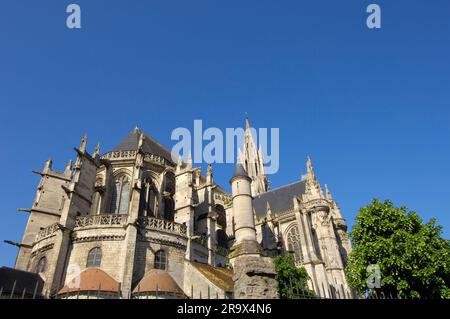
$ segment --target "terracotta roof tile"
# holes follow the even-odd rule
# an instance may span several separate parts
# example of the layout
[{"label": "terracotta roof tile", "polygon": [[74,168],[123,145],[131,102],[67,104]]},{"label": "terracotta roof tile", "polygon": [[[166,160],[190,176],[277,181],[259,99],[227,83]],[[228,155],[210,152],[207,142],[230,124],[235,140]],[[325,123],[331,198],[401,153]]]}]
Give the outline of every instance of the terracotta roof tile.
[{"label": "terracotta roof tile", "polygon": [[172,277],[166,271],[157,269],[152,269],[147,272],[139,283],[133,291],[133,293],[142,292],[157,292],[155,291],[162,292],[172,293],[174,292],[179,293],[183,293],[183,292]]},{"label": "terracotta roof tile", "polygon": [[[59,294],[80,291],[91,291],[114,292],[118,292],[119,287],[119,283],[105,272],[103,270],[96,268],[88,268],[81,272],[79,276],[80,281],[78,282],[80,283],[79,287],[70,287],[67,283],[59,292]],[[71,281],[76,283],[76,280]]]}]

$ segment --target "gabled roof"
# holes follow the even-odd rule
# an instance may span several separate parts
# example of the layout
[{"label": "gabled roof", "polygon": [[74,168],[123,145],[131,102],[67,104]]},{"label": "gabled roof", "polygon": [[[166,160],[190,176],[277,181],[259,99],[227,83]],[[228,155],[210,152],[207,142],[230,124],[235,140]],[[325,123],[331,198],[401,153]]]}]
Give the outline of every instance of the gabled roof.
[{"label": "gabled roof", "polygon": [[293,199],[295,196],[299,197],[305,193],[305,180],[297,182],[275,189],[271,190],[254,197],[253,202],[253,206],[257,217],[261,217],[266,216],[267,208],[267,202],[271,209],[272,214],[274,214],[288,210],[293,208]]},{"label": "gabled roof", "polygon": [[[80,291],[81,292],[90,291],[113,292],[118,292],[119,286],[118,282],[101,269],[95,268],[88,268],[81,272],[79,276],[73,279],[73,285],[66,284],[58,293],[61,294]],[[77,284],[77,283],[79,283],[79,288]]]},{"label": "gabled roof", "polygon": [[[146,134],[144,132],[144,140],[142,148],[145,153],[149,153],[160,156],[173,163],[171,156],[171,152],[164,146]],[[113,151],[128,151],[137,150],[138,145],[140,136],[143,132],[140,129],[136,127],[120,144],[113,149]]]}]

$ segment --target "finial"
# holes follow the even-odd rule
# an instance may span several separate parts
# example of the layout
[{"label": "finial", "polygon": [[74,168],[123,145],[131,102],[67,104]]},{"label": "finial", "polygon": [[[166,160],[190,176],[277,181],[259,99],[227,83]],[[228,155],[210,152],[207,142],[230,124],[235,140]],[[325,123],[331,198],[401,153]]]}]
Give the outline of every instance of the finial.
[{"label": "finial", "polygon": [[312,156],[308,155],[307,160],[307,171],[309,172],[313,172],[313,166],[312,162],[311,157]]},{"label": "finial", "polygon": [[193,164],[191,152],[190,151],[188,157],[187,162],[187,166],[189,169],[192,168]]},{"label": "finial", "polygon": [[73,163],[71,159],[70,159],[67,164],[65,170],[65,174],[67,174],[71,173],[72,169],[72,165]]},{"label": "finial", "polygon": [[97,143],[97,144],[94,150],[93,157],[99,156],[100,150],[100,143]]},{"label": "finial", "polygon": [[138,150],[141,150],[144,142],[145,137],[144,133],[141,133],[139,137],[138,146]]},{"label": "finial", "polygon": [[44,167],[44,171],[46,171],[51,170],[52,166],[52,160],[50,157],[45,163]]},{"label": "finial", "polygon": [[245,114],[245,126],[246,130],[250,128],[250,126],[247,111]]},{"label": "finial", "polygon": [[208,164],[207,169],[207,173],[208,175],[212,175],[212,165],[210,164]]},{"label": "finial", "polygon": [[87,136],[86,132],[82,137],[80,145],[79,150],[84,153],[86,150]]},{"label": "finial", "polygon": [[331,200],[332,200],[332,196],[331,192],[330,192],[327,184],[325,184],[325,193],[326,199]]},{"label": "finial", "polygon": [[269,217],[272,217],[272,212],[269,202],[267,202],[266,208],[266,212]]}]

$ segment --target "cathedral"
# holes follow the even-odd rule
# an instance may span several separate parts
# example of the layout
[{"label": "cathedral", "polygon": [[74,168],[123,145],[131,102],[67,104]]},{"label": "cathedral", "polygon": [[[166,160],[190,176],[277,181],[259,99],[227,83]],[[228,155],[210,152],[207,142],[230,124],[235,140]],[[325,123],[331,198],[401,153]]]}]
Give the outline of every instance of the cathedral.
[{"label": "cathedral", "polygon": [[44,282],[44,289],[46,297],[83,298],[235,298],[236,288],[233,277],[242,263],[233,262],[238,254],[237,242],[253,236],[264,258],[291,253],[297,266],[305,268],[309,275],[308,287],[321,298],[352,298],[353,294],[347,283],[344,270],[351,247],[348,237],[346,223],[328,188],[323,189],[317,178],[310,157],[306,163],[306,173],[294,183],[270,190],[269,182],[264,170],[262,150],[256,147],[247,118],[244,143],[240,148],[236,170],[230,181],[232,193],[215,183],[211,164],[204,173],[200,167],[193,166],[192,159],[173,161],[171,151],[137,128],[112,150],[101,153],[98,144],[91,154],[86,148],[87,138],[85,134],[76,150],[76,162],[69,161],[63,172],[53,170],[51,160],[47,161],[42,170],[33,172],[41,176],[31,208],[23,209],[29,216],[15,265],[16,269],[39,274]]}]

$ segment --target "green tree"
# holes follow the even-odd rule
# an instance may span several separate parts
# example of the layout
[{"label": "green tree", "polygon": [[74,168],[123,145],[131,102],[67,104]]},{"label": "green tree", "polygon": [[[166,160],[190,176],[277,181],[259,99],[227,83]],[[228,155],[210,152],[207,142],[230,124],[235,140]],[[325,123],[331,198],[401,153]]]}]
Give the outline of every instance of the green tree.
[{"label": "green tree", "polygon": [[277,272],[276,279],[278,283],[279,294],[281,299],[295,299],[303,297],[314,297],[315,295],[313,291],[309,290],[307,283],[309,277],[305,268],[303,267],[299,268],[295,265],[293,256],[290,254],[282,256],[278,256],[273,259],[276,271]]},{"label": "green tree", "polygon": [[[383,202],[374,199],[371,204],[360,209],[359,214],[355,219],[356,223],[352,230],[351,235],[353,247],[346,270],[349,284],[360,293],[372,293],[374,289],[379,293],[383,292],[387,297],[391,294],[406,298],[450,298],[450,241],[440,237],[442,233],[442,227],[437,225],[435,219],[431,219],[428,223],[424,223],[416,213],[408,210],[407,207],[397,207],[389,200]],[[371,274],[367,267],[374,264],[379,267],[381,278],[381,287],[379,288],[368,289],[367,279]]]}]

